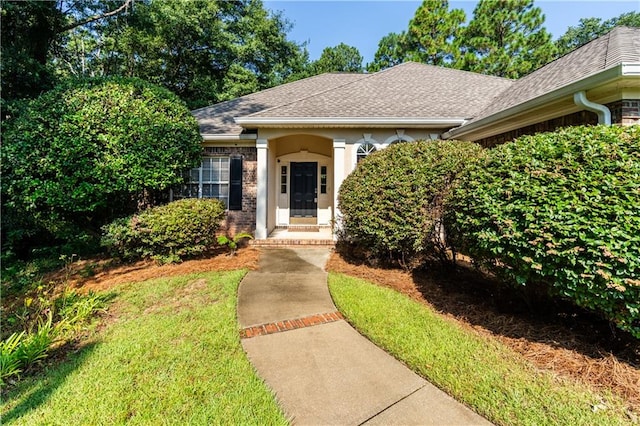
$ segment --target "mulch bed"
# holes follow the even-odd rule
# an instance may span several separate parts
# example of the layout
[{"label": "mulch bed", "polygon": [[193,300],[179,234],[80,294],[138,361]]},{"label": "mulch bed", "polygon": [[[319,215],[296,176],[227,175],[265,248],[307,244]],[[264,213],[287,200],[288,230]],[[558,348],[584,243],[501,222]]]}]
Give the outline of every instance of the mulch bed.
[{"label": "mulch bed", "polygon": [[[213,271],[224,271],[244,268],[254,270],[258,267],[259,250],[249,247],[237,251],[234,256],[229,255],[226,250],[222,249],[216,252],[209,253],[206,257],[199,259],[187,260],[180,263],[161,265],[154,261],[150,260],[139,261],[134,263],[119,264],[110,259],[101,260],[95,259],[76,261],[66,269],[47,275],[43,281],[48,282],[59,282],[83,292],[105,290],[122,283],[139,282],[155,278]],[[86,276],[86,270],[92,271],[90,276]]]},{"label": "mulch bed", "polygon": [[365,279],[376,284],[392,288],[430,306],[453,321],[486,336],[497,339],[524,357],[539,369],[550,371],[559,376],[571,378],[596,389],[608,389],[626,399],[631,410],[640,414],[640,341],[610,328],[608,324],[602,322],[587,313],[572,307],[560,306],[534,314],[518,305],[509,307],[502,303],[497,303],[495,283],[471,268],[460,268],[456,271],[427,270],[410,272],[399,269],[368,265],[359,260],[333,253],[327,265],[327,270]]}]

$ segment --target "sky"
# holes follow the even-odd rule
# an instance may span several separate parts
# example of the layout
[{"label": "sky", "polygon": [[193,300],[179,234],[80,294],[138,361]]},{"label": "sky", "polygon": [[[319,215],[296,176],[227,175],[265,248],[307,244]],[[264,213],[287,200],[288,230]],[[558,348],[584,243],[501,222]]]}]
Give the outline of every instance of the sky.
[{"label": "sky", "polygon": [[[289,39],[301,43],[306,42],[311,61],[319,58],[324,48],[335,46],[341,43],[356,47],[364,58],[364,65],[372,61],[381,38],[391,32],[398,33],[406,29],[421,1],[407,0],[349,0],[333,1],[303,0],[264,0],[265,7],[273,11],[280,11],[294,25],[289,34]],[[548,0],[537,0],[533,5],[541,8],[546,17],[544,25],[555,40],[565,33],[568,27],[578,25],[580,18],[596,17],[605,20],[627,12],[640,11],[640,0],[572,0],[568,1]],[[449,0],[449,9],[460,8],[464,10],[469,21],[477,1],[457,1]]]}]

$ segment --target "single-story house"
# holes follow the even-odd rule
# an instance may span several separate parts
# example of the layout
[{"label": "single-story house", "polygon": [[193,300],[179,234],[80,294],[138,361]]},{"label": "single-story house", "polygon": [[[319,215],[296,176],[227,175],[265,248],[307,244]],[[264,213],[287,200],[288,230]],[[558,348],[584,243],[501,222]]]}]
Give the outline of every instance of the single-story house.
[{"label": "single-story house", "polygon": [[286,84],[193,111],[203,137],[203,161],[200,168],[192,170],[191,178],[182,195],[220,198],[228,205],[228,230],[254,232],[257,240],[266,239],[275,229],[309,225],[330,227],[338,214],[337,194],[342,181],[356,166],[359,160],[394,143],[421,140],[450,139],[475,141],[487,147],[511,140],[521,135],[552,130],[561,126],[602,123],[627,125],[640,122],[640,28],[618,27],[609,33],[548,64],[525,77],[515,80],[411,62],[369,74],[327,73]]}]

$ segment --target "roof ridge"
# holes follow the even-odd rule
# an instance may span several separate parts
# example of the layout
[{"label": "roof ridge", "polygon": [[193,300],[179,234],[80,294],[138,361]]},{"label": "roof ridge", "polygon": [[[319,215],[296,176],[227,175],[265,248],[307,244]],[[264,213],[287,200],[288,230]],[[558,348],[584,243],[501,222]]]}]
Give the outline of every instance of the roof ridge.
[{"label": "roof ridge", "polygon": [[392,67],[386,68],[375,73],[371,75],[374,75],[386,71],[391,70],[404,65],[409,64],[414,64],[427,67],[431,67],[436,68],[442,70],[446,70],[470,74],[477,76],[482,76],[495,79],[502,80],[512,81],[517,81],[517,80],[505,77],[498,76],[476,72],[440,65],[429,64],[421,62],[415,61],[406,61]]},{"label": "roof ridge", "polygon": [[[321,91],[312,93],[306,96],[300,98],[296,98],[284,103],[280,104],[264,109],[255,112],[243,117],[250,117],[257,114],[260,114],[279,108],[304,100],[323,94],[336,89],[342,88],[354,83],[362,81],[363,79],[368,78],[378,73],[378,72],[370,74],[362,73],[362,78],[357,79],[335,86],[333,86]],[[337,74],[341,74],[358,75],[358,73],[324,73],[317,75]]]}]

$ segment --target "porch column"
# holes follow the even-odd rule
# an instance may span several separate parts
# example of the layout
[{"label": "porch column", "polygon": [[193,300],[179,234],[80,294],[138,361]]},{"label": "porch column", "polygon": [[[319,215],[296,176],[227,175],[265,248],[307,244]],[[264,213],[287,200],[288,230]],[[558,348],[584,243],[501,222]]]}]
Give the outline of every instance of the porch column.
[{"label": "porch column", "polygon": [[257,157],[257,183],[256,206],[256,224],[255,239],[266,239],[268,235],[267,226],[268,191],[268,139],[256,139]]},{"label": "porch column", "polygon": [[340,214],[338,207],[338,191],[345,177],[345,153],[346,139],[333,139],[333,160],[334,158],[333,171],[334,178],[333,193],[334,197],[333,204],[333,217],[334,221],[338,221]]}]

